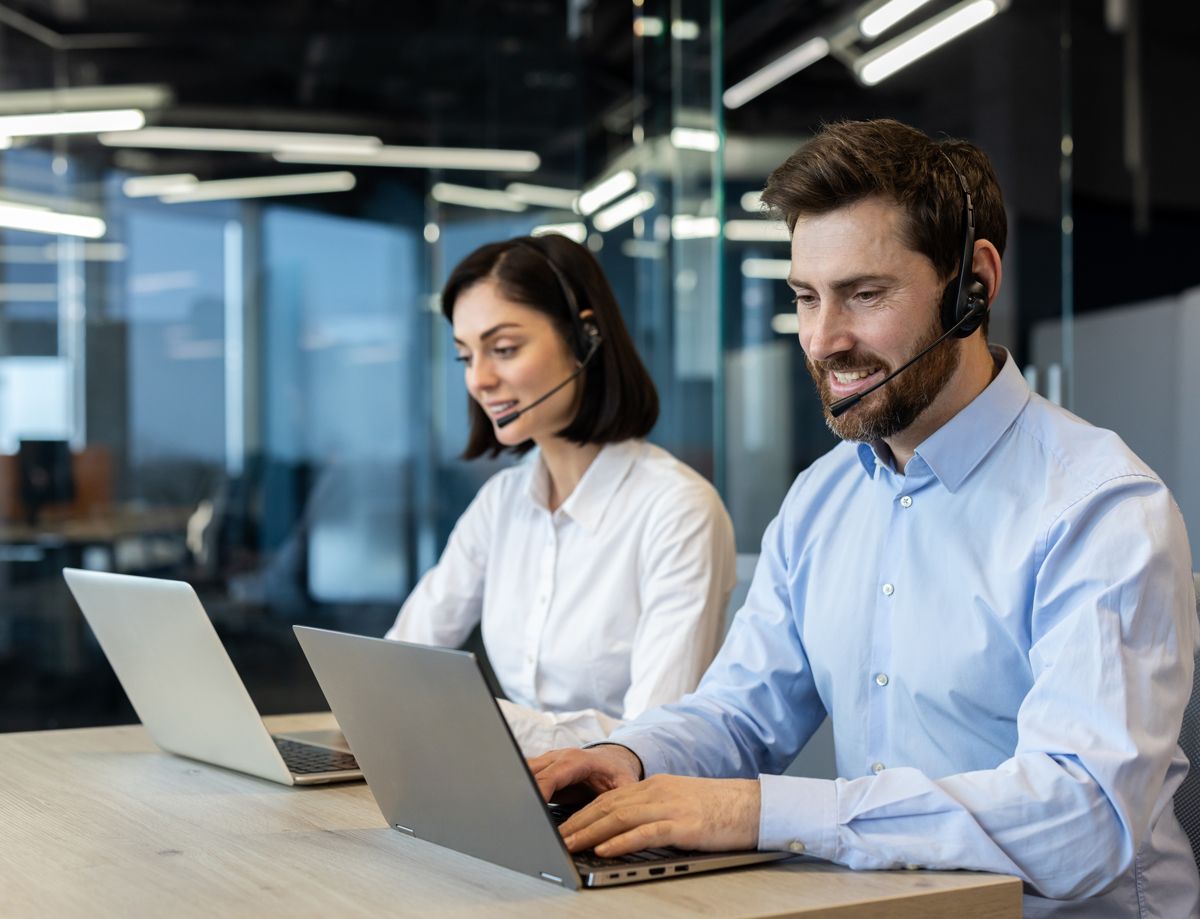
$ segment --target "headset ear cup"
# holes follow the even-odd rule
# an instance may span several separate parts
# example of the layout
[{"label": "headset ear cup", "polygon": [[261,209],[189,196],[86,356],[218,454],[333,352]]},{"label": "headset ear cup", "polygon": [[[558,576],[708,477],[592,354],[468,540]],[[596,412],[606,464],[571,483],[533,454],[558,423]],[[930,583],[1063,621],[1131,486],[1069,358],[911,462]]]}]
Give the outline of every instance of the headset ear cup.
[{"label": "headset ear cup", "polygon": [[969,316],[956,333],[956,337],[966,338],[979,328],[987,314],[988,305],[986,288],[982,282],[977,279],[973,279],[966,289],[964,299],[957,317],[959,319]]}]

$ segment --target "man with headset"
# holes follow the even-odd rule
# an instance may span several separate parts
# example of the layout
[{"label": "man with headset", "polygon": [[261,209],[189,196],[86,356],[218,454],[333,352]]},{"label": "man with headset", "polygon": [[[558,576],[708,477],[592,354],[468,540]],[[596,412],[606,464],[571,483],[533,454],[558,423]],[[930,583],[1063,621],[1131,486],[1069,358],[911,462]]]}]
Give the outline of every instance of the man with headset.
[{"label": "man with headset", "polygon": [[[762,199],[784,215],[792,232],[791,274],[801,342],[830,426],[844,441],[798,476],[766,534],[752,587],[723,647],[695,694],[643,715],[589,750],[554,751],[530,762],[544,795],[581,781],[603,794],[562,826],[568,848],[610,856],[662,844],[697,849],[764,848],[803,852],[858,868],[964,868],[1015,874],[1024,880],[1026,916],[1196,916],[1200,879],[1171,800],[1188,767],[1177,743],[1197,639],[1189,547],[1181,516],[1164,484],[1114,434],[1093,427],[1032,393],[1009,354],[985,341],[987,309],[1000,287],[1007,222],[998,183],[985,154],[965,142],[937,142],[894,120],[830,124],[772,174]],[[840,777],[837,781],[779,776],[828,712],[832,716]]]}]

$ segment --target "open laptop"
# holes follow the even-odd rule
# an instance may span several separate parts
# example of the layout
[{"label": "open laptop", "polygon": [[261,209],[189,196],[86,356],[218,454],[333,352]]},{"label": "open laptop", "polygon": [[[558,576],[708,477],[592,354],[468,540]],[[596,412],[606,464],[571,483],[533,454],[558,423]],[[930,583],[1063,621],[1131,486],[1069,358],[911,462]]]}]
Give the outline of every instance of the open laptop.
[{"label": "open laptop", "polygon": [[338,721],[355,752],[377,804],[390,825],[401,832],[572,889],[631,883],[788,858],[788,852],[689,853],[674,849],[654,849],[615,859],[569,854],[556,827],[570,812],[555,805],[546,805],[472,654],[296,626],[294,630]]},{"label": "open laptop", "polygon": [[362,779],[362,773],[339,731],[301,732],[270,735],[191,585],[183,582],[65,568],[64,577],[143,725],[157,745],[166,751],[288,785],[305,785]]}]

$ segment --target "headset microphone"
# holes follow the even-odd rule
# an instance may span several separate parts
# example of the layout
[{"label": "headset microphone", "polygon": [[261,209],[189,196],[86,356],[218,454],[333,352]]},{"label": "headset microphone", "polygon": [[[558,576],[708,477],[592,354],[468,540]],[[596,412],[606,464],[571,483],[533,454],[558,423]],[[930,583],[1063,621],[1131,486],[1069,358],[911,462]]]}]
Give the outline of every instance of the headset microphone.
[{"label": "headset microphone", "polygon": [[839,417],[868,395],[885,385],[950,337],[966,338],[980,326],[987,312],[988,304],[986,287],[971,272],[975,235],[975,219],[973,203],[966,180],[944,149],[939,148],[939,152],[954,173],[963,196],[962,222],[964,227],[958,277],[947,286],[940,305],[940,315],[943,334],[920,352],[882,380],[866,389],[830,404],[828,410],[833,418]]},{"label": "headset microphone", "polygon": [[[939,345],[954,335],[971,320],[976,319],[987,309],[986,296],[971,296],[970,301],[974,306],[962,315],[958,322],[940,336],[933,342],[904,364],[880,381],[864,390],[839,400],[827,407],[832,417],[837,418],[853,407],[866,396],[882,387],[922,358],[927,355]],[[982,285],[972,285],[972,288],[978,286],[982,292]]]},{"label": "headset microphone", "polygon": [[[579,364],[575,371],[560,383],[533,402],[517,411],[502,416],[494,421],[497,427],[502,428],[514,422],[525,413],[540,405],[565,387],[582,373],[597,352],[603,340],[596,323],[584,317],[573,290],[565,275],[553,258],[529,239],[515,241],[515,246],[532,253],[544,261],[554,275],[566,302],[574,330],[572,342]],[[588,350],[583,354],[583,342]]]},{"label": "headset microphone", "polygon": [[[598,332],[592,327],[587,330],[592,342],[587,354],[574,372],[560,383],[533,402],[517,411],[502,416],[495,421],[497,428],[503,428],[517,420],[520,416],[541,404],[561,390],[580,375],[596,353],[601,342]],[[591,326],[589,322],[584,326]]]}]

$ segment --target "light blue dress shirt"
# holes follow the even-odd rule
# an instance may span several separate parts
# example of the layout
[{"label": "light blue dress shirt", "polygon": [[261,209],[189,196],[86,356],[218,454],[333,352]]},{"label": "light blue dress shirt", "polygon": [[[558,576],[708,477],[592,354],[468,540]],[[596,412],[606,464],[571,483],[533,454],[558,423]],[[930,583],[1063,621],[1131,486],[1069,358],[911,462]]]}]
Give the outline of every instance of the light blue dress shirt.
[{"label": "light blue dress shirt", "polygon": [[[1200,879],[1171,800],[1188,767],[1177,740],[1191,684],[1197,631],[1189,546],[1180,513],[1163,482],[1112,433],[1093,427],[1031,392],[1011,358],[994,348],[1001,371],[981,395],[919,447],[902,475],[894,471],[886,445],[840,444],[799,476],[765,535],[752,587],[723,647],[695,693],[672,705],[652,710],[610,737],[638,753],[647,773],[761,778],[760,848],[799,851],[857,868],[973,869],[1017,875],[1026,883],[1025,916],[1184,917],[1197,915]],[[828,713],[833,717],[839,779],[831,780],[779,776]]]}]

